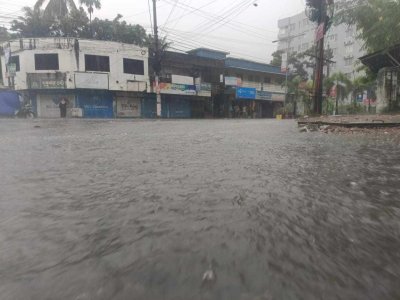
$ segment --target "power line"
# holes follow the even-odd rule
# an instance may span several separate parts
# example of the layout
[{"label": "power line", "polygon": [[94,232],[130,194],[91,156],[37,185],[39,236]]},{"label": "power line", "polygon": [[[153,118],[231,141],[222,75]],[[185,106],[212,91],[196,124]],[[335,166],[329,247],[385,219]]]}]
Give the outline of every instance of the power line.
[{"label": "power line", "polygon": [[[150,0],[148,0],[148,11],[149,13],[150,25],[154,24],[153,23],[151,13]],[[152,27],[151,31],[154,36],[154,31],[152,26],[151,29]]]},{"label": "power line", "polygon": [[[256,36],[260,38],[265,38],[265,36],[259,33],[244,28],[240,23],[236,21],[234,26],[230,24],[227,24],[227,28],[228,27],[236,31],[241,32],[246,34],[250,34],[254,36]],[[224,17],[223,16],[219,16],[217,15],[208,13],[201,10],[199,10],[195,12],[195,14],[214,22],[215,22],[216,19],[220,19]],[[192,11],[193,7],[183,4],[181,5],[186,6],[190,8],[183,7],[179,7],[186,10]],[[189,34],[194,33],[198,33],[194,30],[191,31],[187,33]],[[168,1],[170,0],[165,0]]]},{"label": "power line", "polygon": [[179,1],[180,0],[175,0],[175,3],[170,12],[163,26],[163,28],[167,25],[170,18],[173,13],[174,12]]}]

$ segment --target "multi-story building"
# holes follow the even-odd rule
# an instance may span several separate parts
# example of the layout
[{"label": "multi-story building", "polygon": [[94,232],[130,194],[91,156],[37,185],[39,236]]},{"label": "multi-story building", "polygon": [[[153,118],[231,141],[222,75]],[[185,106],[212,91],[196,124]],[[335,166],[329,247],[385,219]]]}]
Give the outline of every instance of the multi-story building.
[{"label": "multi-story building", "polygon": [[[330,73],[341,72],[345,74],[351,79],[357,76],[355,65],[357,61],[357,58],[365,54],[360,41],[356,39],[356,31],[354,27],[344,24],[336,25],[332,25],[325,37],[325,49],[330,48],[333,54],[332,63],[330,63]],[[315,45],[315,38],[316,24],[310,21],[304,12],[292,16],[278,20],[279,31],[278,38],[278,50],[291,54],[304,52]],[[340,1],[336,5],[340,8]],[[312,74],[312,70],[308,70],[310,74]]]},{"label": "multi-story building", "polygon": [[147,99],[150,89],[148,67],[148,49],[128,44],[67,38],[16,39],[3,44],[3,54],[1,58],[2,75],[5,86],[18,91],[31,101],[39,117],[60,117],[58,104],[62,98],[67,99],[70,108],[76,108],[80,109],[84,117],[109,118],[116,116],[121,117],[139,117],[153,114],[153,99]]},{"label": "multi-story building", "polygon": [[247,60],[228,57],[229,53],[205,48],[199,48],[184,53],[180,53],[167,51],[163,56],[161,63],[160,89],[162,108],[162,116],[167,118],[176,117],[182,118],[199,117],[273,117],[275,111],[282,106],[285,99],[285,93],[282,84],[285,74],[281,72],[279,67]]},{"label": "multi-story building", "polygon": [[187,53],[182,53],[167,51],[163,54],[161,62],[160,90],[161,98],[161,115],[165,118],[208,118],[213,116],[213,102],[212,87],[219,83],[219,76],[223,73],[224,65],[224,60],[196,55],[195,51],[190,51]]}]

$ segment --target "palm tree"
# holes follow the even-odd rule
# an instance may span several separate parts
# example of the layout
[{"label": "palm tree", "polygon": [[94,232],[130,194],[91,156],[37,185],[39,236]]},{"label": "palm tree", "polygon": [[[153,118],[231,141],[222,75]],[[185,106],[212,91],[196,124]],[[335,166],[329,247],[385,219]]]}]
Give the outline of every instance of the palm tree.
[{"label": "palm tree", "polygon": [[325,83],[327,88],[331,87],[336,87],[336,99],[335,110],[335,114],[338,115],[338,105],[339,99],[343,101],[350,93],[352,90],[352,83],[350,79],[344,74],[340,72],[334,74],[325,80]]},{"label": "palm tree", "polygon": [[[50,0],[46,7],[44,11],[44,13],[47,17],[51,17],[55,19],[60,20],[68,14],[68,13],[72,11],[77,10],[77,8],[73,0]],[[35,11],[40,10],[42,6],[43,6],[46,0],[38,0],[35,4],[34,9]]]},{"label": "palm tree", "polygon": [[92,31],[92,25],[91,27],[92,19],[92,15],[94,11],[94,8],[99,9],[101,9],[101,4],[100,0],[80,0],[80,4],[86,6],[89,14],[89,22],[91,30],[91,33],[93,36]]}]

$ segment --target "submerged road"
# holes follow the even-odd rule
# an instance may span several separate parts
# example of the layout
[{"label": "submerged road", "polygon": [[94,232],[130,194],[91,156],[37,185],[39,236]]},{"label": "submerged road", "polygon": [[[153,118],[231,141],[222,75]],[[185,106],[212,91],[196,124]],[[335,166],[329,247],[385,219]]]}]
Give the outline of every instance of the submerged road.
[{"label": "submerged road", "polygon": [[[400,165],[399,142],[386,135],[328,135],[321,133],[300,134],[293,121],[257,120],[105,121],[72,120],[0,120],[0,300],[59,300],[114,299],[118,300],[257,299],[271,300],[400,299]],[[203,274],[208,271],[213,280],[202,282]]]}]

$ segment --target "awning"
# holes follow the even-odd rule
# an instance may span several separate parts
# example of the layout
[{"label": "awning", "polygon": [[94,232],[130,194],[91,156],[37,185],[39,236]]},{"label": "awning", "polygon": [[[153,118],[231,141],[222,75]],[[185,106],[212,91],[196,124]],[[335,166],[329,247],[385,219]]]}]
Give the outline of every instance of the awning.
[{"label": "awning", "polygon": [[400,44],[393,46],[388,48],[359,58],[361,62],[372,70],[373,72],[377,73],[380,69],[388,67],[400,67]]}]

